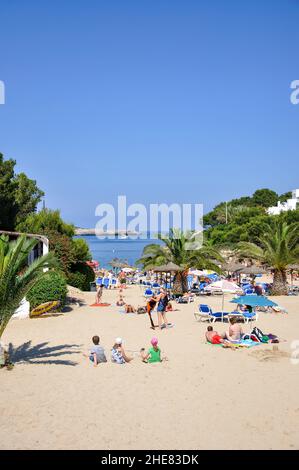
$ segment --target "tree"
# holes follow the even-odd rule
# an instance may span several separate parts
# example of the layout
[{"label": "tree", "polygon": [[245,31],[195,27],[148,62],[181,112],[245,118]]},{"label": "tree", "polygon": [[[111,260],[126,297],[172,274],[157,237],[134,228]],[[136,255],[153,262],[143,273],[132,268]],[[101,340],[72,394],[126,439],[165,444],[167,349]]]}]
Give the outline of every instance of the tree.
[{"label": "tree", "polygon": [[83,263],[91,260],[91,255],[88,244],[87,243],[84,239],[78,238],[74,238],[73,241],[73,255],[75,259],[75,262],[79,262]]},{"label": "tree", "polygon": [[278,198],[281,203],[286,202],[287,200],[292,198],[292,191],[288,191],[290,192],[287,192],[279,196],[279,198]]},{"label": "tree", "polygon": [[287,295],[287,271],[288,265],[298,263],[299,259],[299,227],[298,223],[288,224],[278,218],[268,223],[267,229],[259,238],[259,244],[247,242],[240,242],[236,250],[236,254],[240,257],[252,258],[261,262],[272,268],[274,272],[272,294],[275,295]]},{"label": "tree", "polygon": [[0,152],[0,227],[5,230],[14,230],[17,223],[19,222],[30,213],[34,212],[44,193],[38,188],[35,181],[30,179],[23,173],[16,175],[14,171],[16,161],[11,159],[5,161],[3,156]]},{"label": "tree", "polygon": [[54,232],[71,237],[74,235],[74,225],[66,223],[62,220],[59,210],[52,210],[46,208],[37,213],[32,213],[27,216],[26,219],[19,223],[17,227],[19,231],[36,234],[43,234],[47,236],[48,233],[52,233]]},{"label": "tree", "polygon": [[14,167],[16,162],[14,160],[10,160],[4,161],[3,155],[0,152],[0,228],[7,230],[13,230],[18,210],[18,207],[14,196],[16,188],[16,182],[14,179]]},{"label": "tree", "polygon": [[18,211],[16,221],[18,223],[25,219],[28,215],[35,212],[38,204],[41,200],[45,193],[37,187],[36,181],[28,178],[25,173],[21,173],[15,176],[16,183],[15,198],[16,203],[18,207]]},{"label": "tree", "polygon": [[183,268],[183,272],[178,272],[175,277],[174,286],[175,293],[187,292],[187,287],[186,277],[190,267],[205,269],[211,269],[216,272],[220,272],[220,268],[215,262],[215,260],[223,261],[222,257],[216,249],[208,244],[204,244],[200,249],[194,250],[189,250],[188,245],[192,240],[192,232],[184,233],[178,230],[171,229],[167,237],[159,235],[159,239],[165,244],[152,244],[148,245],[144,248],[142,256],[136,263],[142,265],[144,269],[151,269],[171,262]]},{"label": "tree", "polygon": [[44,268],[56,267],[56,258],[50,253],[37,259],[28,267],[28,255],[37,243],[37,239],[29,239],[24,236],[19,237],[16,241],[9,242],[8,237],[0,236],[0,339],[8,323],[15,311],[19,306],[22,300],[30,290],[45,274]]},{"label": "tree", "polygon": [[252,204],[257,206],[261,206],[266,208],[277,205],[278,199],[279,201],[278,195],[276,192],[266,188],[262,189],[256,190],[252,197]]}]

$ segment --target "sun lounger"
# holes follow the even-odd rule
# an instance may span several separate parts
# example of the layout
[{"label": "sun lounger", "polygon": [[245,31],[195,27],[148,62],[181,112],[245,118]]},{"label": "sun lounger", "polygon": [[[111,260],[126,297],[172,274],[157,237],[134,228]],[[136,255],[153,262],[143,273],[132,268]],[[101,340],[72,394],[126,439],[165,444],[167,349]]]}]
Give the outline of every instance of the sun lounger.
[{"label": "sun lounger", "polygon": [[215,322],[215,321],[220,319],[220,320],[228,315],[228,312],[213,312],[211,308],[207,305],[203,304],[199,304],[198,308],[199,309],[194,312],[195,319],[200,321],[207,320],[211,322]]}]

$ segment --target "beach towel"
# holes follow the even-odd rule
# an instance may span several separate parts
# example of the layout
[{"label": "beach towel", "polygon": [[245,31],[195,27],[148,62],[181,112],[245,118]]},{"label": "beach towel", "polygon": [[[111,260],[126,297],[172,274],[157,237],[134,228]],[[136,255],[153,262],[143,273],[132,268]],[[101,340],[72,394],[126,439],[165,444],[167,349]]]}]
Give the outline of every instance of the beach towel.
[{"label": "beach towel", "polygon": [[107,307],[111,305],[112,304],[106,303],[98,303],[100,304],[95,303],[93,304],[91,304],[90,307]]}]

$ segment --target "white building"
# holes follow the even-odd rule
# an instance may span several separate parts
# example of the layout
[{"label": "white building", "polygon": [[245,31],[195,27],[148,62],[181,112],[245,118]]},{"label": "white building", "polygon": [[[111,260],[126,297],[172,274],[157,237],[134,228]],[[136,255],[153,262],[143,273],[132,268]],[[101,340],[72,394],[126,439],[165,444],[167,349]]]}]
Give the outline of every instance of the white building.
[{"label": "white building", "polygon": [[270,215],[278,215],[282,212],[284,212],[292,210],[296,210],[297,206],[299,202],[299,189],[296,189],[292,191],[292,198],[287,200],[288,201],[281,203],[279,200],[277,206],[269,207],[266,212]]}]

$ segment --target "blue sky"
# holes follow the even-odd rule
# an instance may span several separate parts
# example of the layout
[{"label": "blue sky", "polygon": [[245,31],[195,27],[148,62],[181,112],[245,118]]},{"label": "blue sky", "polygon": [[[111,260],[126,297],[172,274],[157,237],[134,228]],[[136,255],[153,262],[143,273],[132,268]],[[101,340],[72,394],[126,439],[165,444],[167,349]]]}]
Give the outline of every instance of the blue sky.
[{"label": "blue sky", "polygon": [[129,202],[151,203],[162,202],[203,203],[206,211],[221,201],[252,193],[256,188],[269,187],[280,193],[299,187],[298,172],[298,141],[299,107],[290,103],[290,83],[299,77],[299,0],[210,1],[206,0],[51,0],[1,0],[0,79],[6,84],[6,104],[0,106],[0,152],[17,160],[17,170],[27,172],[46,193],[46,204],[52,208],[60,208],[65,219],[82,226],[93,226],[96,220],[94,213],[96,205],[103,202],[114,203],[118,194],[126,194]]}]

